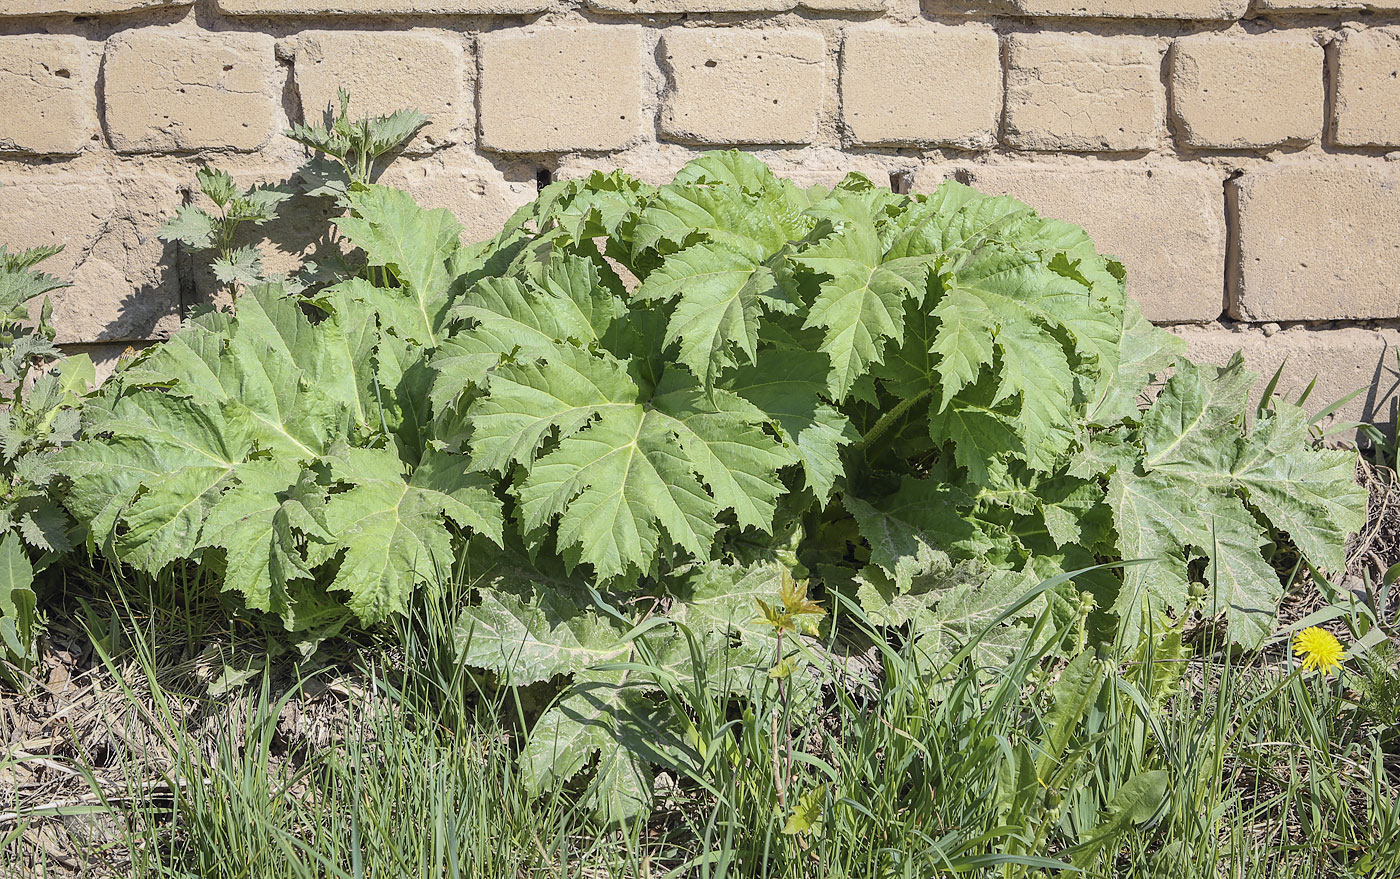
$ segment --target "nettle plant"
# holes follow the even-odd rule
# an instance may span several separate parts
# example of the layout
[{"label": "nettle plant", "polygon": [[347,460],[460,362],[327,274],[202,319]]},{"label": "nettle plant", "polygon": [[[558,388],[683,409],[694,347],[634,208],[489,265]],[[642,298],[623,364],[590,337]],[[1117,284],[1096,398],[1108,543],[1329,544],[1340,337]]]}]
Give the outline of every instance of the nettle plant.
[{"label": "nettle plant", "polygon": [[[68,285],[35,267],[60,252],[62,247],[42,247],[14,252],[0,244],[0,420],[0,476],[4,477],[0,498],[0,658],[26,668],[35,658],[35,641],[40,623],[33,583],[35,574],[72,547],[74,525],[58,500],[61,478],[53,459],[60,448],[79,434],[81,397],[95,381],[95,369],[86,354],[65,358],[55,345],[48,294]],[[31,307],[43,297],[34,318]]]},{"label": "nettle plant", "polygon": [[[545,789],[592,767],[595,805],[611,819],[635,814],[650,802],[649,763],[704,758],[685,718],[657,698],[660,677],[743,693],[750,673],[790,662],[755,604],[805,580],[815,596],[847,595],[876,623],[903,628],[933,675],[992,623],[970,658],[989,663],[1027,639],[1031,617],[1054,613],[1060,638],[1098,638],[1115,623],[1129,643],[1150,615],[1196,608],[1223,619],[1234,641],[1257,646],[1271,629],[1282,587],[1269,555],[1283,535],[1319,567],[1341,568],[1344,536],[1361,525],[1364,495],[1352,482],[1355,453],[1317,448],[1302,410],[1278,400],[1245,422],[1252,377],[1238,360],[1217,369],[1182,360],[1178,339],[1149,325],[1125,293],[1122,266],[1098,254],[1083,230],[952,182],[927,195],[896,195],[855,174],[833,188],[800,189],[741,152],[705,154],[658,188],[616,172],[550,185],[490,242],[464,246],[448,212],[423,210],[402,192],[360,182],[349,187],[339,232],[363,253],[365,269],[305,297],[275,284],[247,289],[231,313],[207,312],[121,370],[91,403],[88,437],[63,453],[71,507],[103,550],[148,572],[190,559],[223,569],[226,588],[302,632],[354,617],[367,625],[404,610],[415,590],[440,593],[454,577],[473,586],[457,627],[463,659],[507,684],[561,683],[563,696],[537,721],[520,757],[527,781]],[[1038,582],[1108,562],[1144,558],[1154,563],[1096,569],[1023,601]],[[1143,390],[1170,372],[1150,406]]]},{"label": "nettle plant", "polygon": [[196,184],[212,208],[193,203],[183,205],[174,217],[161,227],[159,236],[162,240],[178,242],[194,252],[214,252],[211,268],[216,278],[227,285],[256,284],[265,279],[261,252],[252,245],[236,246],[238,229],[244,225],[260,226],[275,218],[278,209],[293,193],[284,187],[266,185],[243,188],[238,186],[227,172],[211,168],[201,168],[196,174]]}]

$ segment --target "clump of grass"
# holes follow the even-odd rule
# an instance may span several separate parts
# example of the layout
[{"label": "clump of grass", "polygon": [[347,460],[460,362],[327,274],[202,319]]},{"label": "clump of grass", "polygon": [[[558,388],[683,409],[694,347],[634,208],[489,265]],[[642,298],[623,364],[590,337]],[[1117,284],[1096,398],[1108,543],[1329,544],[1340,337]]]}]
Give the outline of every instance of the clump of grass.
[{"label": "clump of grass", "polygon": [[[1170,879],[1388,877],[1400,874],[1400,784],[1383,694],[1394,687],[1393,666],[1373,663],[1359,699],[1354,661],[1339,677],[1240,661],[1205,644],[1189,657],[1175,632],[1158,633],[1128,662],[1092,649],[1066,666],[1048,646],[1059,641],[1047,614],[1039,637],[992,669],[971,658],[937,672],[900,639],[862,622],[855,607],[835,606],[848,648],[845,665],[814,652],[790,674],[809,676],[811,687],[780,687],[781,677],[755,673],[741,699],[717,696],[700,674],[681,680],[655,672],[647,686],[669,699],[685,727],[673,743],[657,743],[665,766],[652,819],[623,827],[598,825],[582,785],[537,798],[523,785],[514,760],[522,732],[539,709],[532,694],[496,687],[458,662],[450,624],[457,596],[445,594],[360,654],[349,673],[328,667],[292,678],[269,662],[231,695],[209,697],[174,685],[141,611],[119,611],[97,642],[130,710],[140,715],[161,746],[122,755],[113,768],[86,767],[94,792],[67,812],[98,811],[123,831],[89,848],[85,875],[235,879],[274,877],[666,877],[703,879],[974,876],[997,877],[1128,876]],[[31,857],[22,872],[13,854],[25,842],[11,827],[0,826],[0,875],[72,875]],[[297,734],[298,711],[327,688],[343,694],[319,737]],[[30,822],[56,821],[63,806]]]},{"label": "clump of grass", "polygon": [[[274,691],[274,682],[286,674],[268,662],[233,699],[171,691],[158,656],[139,625],[127,629],[125,663],[104,655],[127,697],[163,740],[159,764],[132,755],[123,766],[127,785],[102,803],[131,828],[123,844],[90,854],[114,873],[148,879],[198,876],[218,879],[412,877],[494,877],[541,874],[571,876],[579,858],[604,867],[623,864],[627,851],[640,849],[636,839],[590,827],[568,797],[543,800],[526,794],[514,769],[512,732],[499,722],[506,714],[499,701],[487,701],[445,650],[449,628],[427,613],[404,625],[390,651],[375,648],[351,674],[326,682],[336,670],[327,666]],[[293,742],[298,703],[327,686],[340,688],[347,698],[331,721],[326,747],[308,747],[306,738]],[[213,718],[192,729],[190,717]],[[439,640],[425,641],[424,632],[436,632]]]}]

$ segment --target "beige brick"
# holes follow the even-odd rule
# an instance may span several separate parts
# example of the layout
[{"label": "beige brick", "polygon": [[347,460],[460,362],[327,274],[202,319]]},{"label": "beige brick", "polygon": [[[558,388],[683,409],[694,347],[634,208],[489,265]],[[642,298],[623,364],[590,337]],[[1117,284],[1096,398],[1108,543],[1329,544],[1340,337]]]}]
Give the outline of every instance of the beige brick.
[{"label": "beige brick", "polygon": [[876,12],[885,10],[892,0],[587,0],[587,6],[600,12],[618,14],[688,13],[765,12],[785,11],[799,7],[819,11],[853,11]]},{"label": "beige brick", "polygon": [[649,144],[620,154],[606,155],[573,154],[561,157],[554,170],[553,180],[583,179],[598,170],[606,174],[615,169],[620,169],[650,185],[663,185],[671,182],[679,169],[702,154],[703,149],[667,143]]},{"label": "beige brick", "polygon": [[237,15],[346,15],[518,14],[539,12],[551,7],[550,0],[215,0],[216,8],[223,13]]},{"label": "beige brick", "polygon": [[[914,172],[917,189],[919,179],[940,181],[955,172],[953,165],[930,162],[926,164],[917,159],[867,154],[854,154],[830,147],[809,147],[799,150],[784,148],[749,151],[757,158],[767,164],[774,174],[802,186],[820,185],[833,186],[851,173],[862,173],[880,186],[887,186],[893,171]],[[555,168],[554,179],[580,179],[595,171],[606,172],[618,167],[652,186],[671,182],[681,167],[704,153],[702,148],[661,143],[623,153],[604,156],[590,155],[564,156]]]},{"label": "beige brick", "polygon": [[125,341],[167,336],[178,325],[179,291],[174,262],[174,247],[159,241],[153,233],[180,203],[176,182],[165,178],[83,178],[67,175],[41,178],[15,178],[0,181],[0,240],[19,248],[61,244],[65,250],[44,263],[44,269],[72,285],[50,295],[54,306],[53,320],[60,342]]},{"label": "beige brick", "polygon": [[108,40],[103,64],[105,124],[113,148],[120,152],[187,151],[212,148],[255,150],[269,139],[279,115],[278,86],[274,84],[273,38],[255,33],[189,33],[163,29],[144,29],[122,33]]},{"label": "beige brick", "polygon": [[[1384,425],[1388,433],[1393,429],[1400,379],[1396,358],[1400,345],[1400,332],[1393,330],[1291,328],[1268,337],[1257,329],[1233,332],[1217,327],[1180,327],[1173,330],[1187,342],[1187,355],[1201,362],[1223,365],[1239,350],[1250,370],[1260,375],[1250,400],[1256,403],[1268,379],[1282,366],[1283,370],[1277,391],[1294,402],[1315,378],[1316,385],[1303,406],[1313,413],[1359,389],[1366,389],[1331,417],[1328,422],[1372,422]],[[1335,439],[1349,438],[1336,434]]]},{"label": "beige brick", "polygon": [[53,155],[73,155],[91,145],[97,131],[95,86],[96,74],[96,55],[88,41],[77,36],[28,35],[0,37],[0,104],[5,110],[0,116],[0,150]]},{"label": "beige brick", "polygon": [[400,162],[390,166],[381,179],[381,183],[401,188],[410,193],[420,204],[429,209],[444,208],[452,212],[463,227],[462,238],[467,241],[478,241],[493,237],[500,232],[506,220],[520,207],[534,200],[538,194],[535,179],[508,181],[501,173],[490,168],[460,167],[427,163]]},{"label": "beige brick", "polygon": [[586,0],[588,6],[601,12],[623,14],[745,12],[769,12],[790,10],[798,5],[797,0]]},{"label": "beige brick", "polygon": [[958,179],[957,175],[959,169],[941,164],[926,164],[917,166],[913,170],[913,178],[911,191],[917,193],[926,193],[931,192],[944,182]]},{"label": "beige brick", "polygon": [[1177,39],[1171,55],[1172,108],[1179,135],[1185,144],[1196,148],[1255,149],[1291,144],[1298,145],[1314,142],[1320,134],[1324,103],[1323,50],[1308,33],[1301,34],[1228,36],[1200,35]]},{"label": "beige brick", "polygon": [[881,188],[888,188],[892,174],[908,175],[911,183],[911,193],[935,188],[944,181],[951,181],[958,171],[953,165],[939,164],[917,165],[892,168],[871,161],[873,157],[862,157],[858,155],[847,162],[837,162],[830,167],[809,168],[800,162],[794,162],[794,168],[774,168],[778,175],[783,176],[799,186],[824,186],[832,188],[852,174],[863,174]]},{"label": "beige brick", "polygon": [[700,144],[798,144],[812,142],[822,105],[825,80],[825,43],[820,33],[808,30],[705,28],[669,28],[662,37],[661,57],[670,82],[663,96],[661,130],[668,139]]},{"label": "beige brick", "polygon": [[300,34],[294,41],[294,79],[304,119],[319,122],[328,108],[337,104],[337,90],[344,87],[351,95],[351,117],[388,114],[404,108],[416,109],[430,116],[431,123],[410,142],[408,152],[419,152],[473,137],[474,119],[470,97],[465,87],[464,50],[460,42],[436,35],[398,32],[311,31]]},{"label": "beige brick", "polygon": [[816,185],[832,187],[853,173],[863,174],[880,187],[890,186],[892,172],[906,173],[916,179],[919,173],[925,174],[925,180],[932,179],[937,170],[950,177],[955,169],[950,165],[930,163],[926,165],[914,158],[871,155],[853,155],[833,149],[820,148],[798,152],[784,151],[780,155],[762,156],[777,176],[791,180],[801,187]]},{"label": "beige brick", "polygon": [[1159,144],[1165,112],[1165,91],[1161,82],[1162,46],[1148,38],[1083,36],[1052,33],[1013,34],[1007,42],[1005,141],[1016,148],[1031,150],[1129,151],[1152,149]]},{"label": "beige brick", "polygon": [[497,151],[530,153],[619,149],[642,134],[643,44],[641,28],[630,25],[562,27],[486,32],[479,38],[480,72],[479,96],[482,146]]},{"label": "beige brick", "polygon": [[841,90],[843,121],[855,143],[867,145],[916,145],[945,146],[969,149],[994,145],[1001,114],[1003,81],[998,36],[984,25],[895,27],[876,25],[845,29],[841,59]]},{"label": "beige brick", "polygon": [[1359,32],[1347,32],[1332,44],[1335,55],[1335,87],[1333,109],[1332,142],[1346,146],[1400,146],[1400,29],[1375,29]]},{"label": "beige brick", "polygon": [[1231,308],[1232,316],[1253,321],[1389,318],[1400,316],[1400,237],[1395,234],[1395,217],[1400,216],[1400,170],[1390,163],[1348,162],[1340,163],[1297,163],[1248,172],[1231,185],[1238,207],[1237,297]]},{"label": "beige brick", "polygon": [[1044,214],[1081,225],[1088,231],[1100,252],[1122,260],[1128,271],[1127,287],[1149,318],[1160,323],[1217,320],[1224,309],[1225,219],[1221,180],[1212,169],[1194,164],[1151,166],[1135,163],[1110,163],[1093,166],[1032,165],[976,166],[970,170],[971,183],[985,192],[1014,195]]},{"label": "beige brick", "polygon": [[98,15],[166,7],[190,6],[195,0],[6,0],[0,7],[0,19],[9,16],[55,15]]},{"label": "beige brick", "polygon": [[816,11],[855,11],[876,12],[885,11],[893,0],[802,0],[800,7]]},{"label": "beige brick", "polygon": [[1400,9],[1400,0],[1256,0],[1256,8],[1260,11],[1331,11],[1340,10],[1355,11],[1368,10],[1383,11]]},{"label": "beige brick", "polygon": [[1045,16],[1124,18],[1147,18],[1213,20],[1237,19],[1244,14],[1248,6],[1248,0],[1014,0],[1017,10],[1024,15]]},{"label": "beige brick", "polygon": [[1195,20],[1234,20],[1244,16],[1250,0],[924,0],[932,11],[950,11],[980,14],[993,13],[1045,17],[1088,18],[1137,18]]}]

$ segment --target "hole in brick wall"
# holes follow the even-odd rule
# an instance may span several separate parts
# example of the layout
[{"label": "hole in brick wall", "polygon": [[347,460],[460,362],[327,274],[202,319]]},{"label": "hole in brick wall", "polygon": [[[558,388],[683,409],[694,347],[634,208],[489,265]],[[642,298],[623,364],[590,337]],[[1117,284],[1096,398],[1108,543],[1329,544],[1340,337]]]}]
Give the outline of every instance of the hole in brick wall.
[{"label": "hole in brick wall", "polygon": [[904,170],[892,172],[890,175],[890,188],[894,193],[907,195],[912,191],[913,175],[912,171]]},{"label": "hole in brick wall", "polygon": [[536,179],[537,190],[542,190],[553,182],[553,175],[550,169],[546,168],[541,168],[537,170]]},{"label": "hole in brick wall", "polygon": [[717,61],[712,59],[706,61],[704,65],[708,68],[713,68],[717,66]]},{"label": "hole in brick wall", "polygon": [[60,68],[54,71],[54,75],[63,78],[71,78],[71,73],[68,69]]},{"label": "hole in brick wall", "polygon": [[234,65],[230,64],[223,65],[223,69],[225,72],[233,70]]}]

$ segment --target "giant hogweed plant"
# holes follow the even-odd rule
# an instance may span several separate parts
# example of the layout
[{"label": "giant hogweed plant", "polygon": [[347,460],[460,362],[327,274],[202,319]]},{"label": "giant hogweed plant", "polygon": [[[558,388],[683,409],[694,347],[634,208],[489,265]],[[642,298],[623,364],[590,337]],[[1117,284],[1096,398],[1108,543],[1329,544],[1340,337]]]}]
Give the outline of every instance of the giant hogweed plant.
[{"label": "giant hogweed plant", "polygon": [[[932,672],[950,661],[993,662],[1035,634],[1025,621],[1058,614],[1060,636],[1087,640],[1115,623],[1129,641],[1150,615],[1196,607],[1223,619],[1233,640],[1253,647],[1269,633],[1282,587],[1268,555],[1284,536],[1321,568],[1341,568],[1344,537],[1361,524],[1364,496],[1351,480],[1355,454],[1316,447],[1304,412],[1279,400],[1246,423],[1251,377],[1239,360],[1217,369],[1183,360],[1178,339],[1149,325],[1125,294],[1124,273],[1077,228],[951,182],[929,195],[898,196],[855,174],[834,188],[799,189],[744,153],[711,153],[656,188],[615,172],[549,186],[490,242],[464,246],[450,214],[418,208],[403,192],[362,183],[349,188],[339,232],[364,253],[365,269],[307,299],[274,284],[249,288],[231,313],[207,312],[119,372],[92,403],[88,437],[62,454],[74,484],[68,502],[97,547],[149,572],[189,559],[223,568],[226,589],[299,631],[402,612],[415,590],[439,591],[455,576],[474,587],[457,625],[463,660],[512,685],[562,681],[562,696],[536,723],[520,757],[527,782],[545,789],[594,768],[589,794],[606,817],[634,815],[650,800],[649,764],[714,756],[657,694],[682,682],[743,692],[747,672],[791,663],[755,614],[790,578],[855,599],[872,622],[904,628]],[[1143,390],[1170,372],[1150,406]],[[1101,563],[1145,558],[1155,563],[1105,568]],[[1037,581],[1058,584],[1025,601]]]}]

